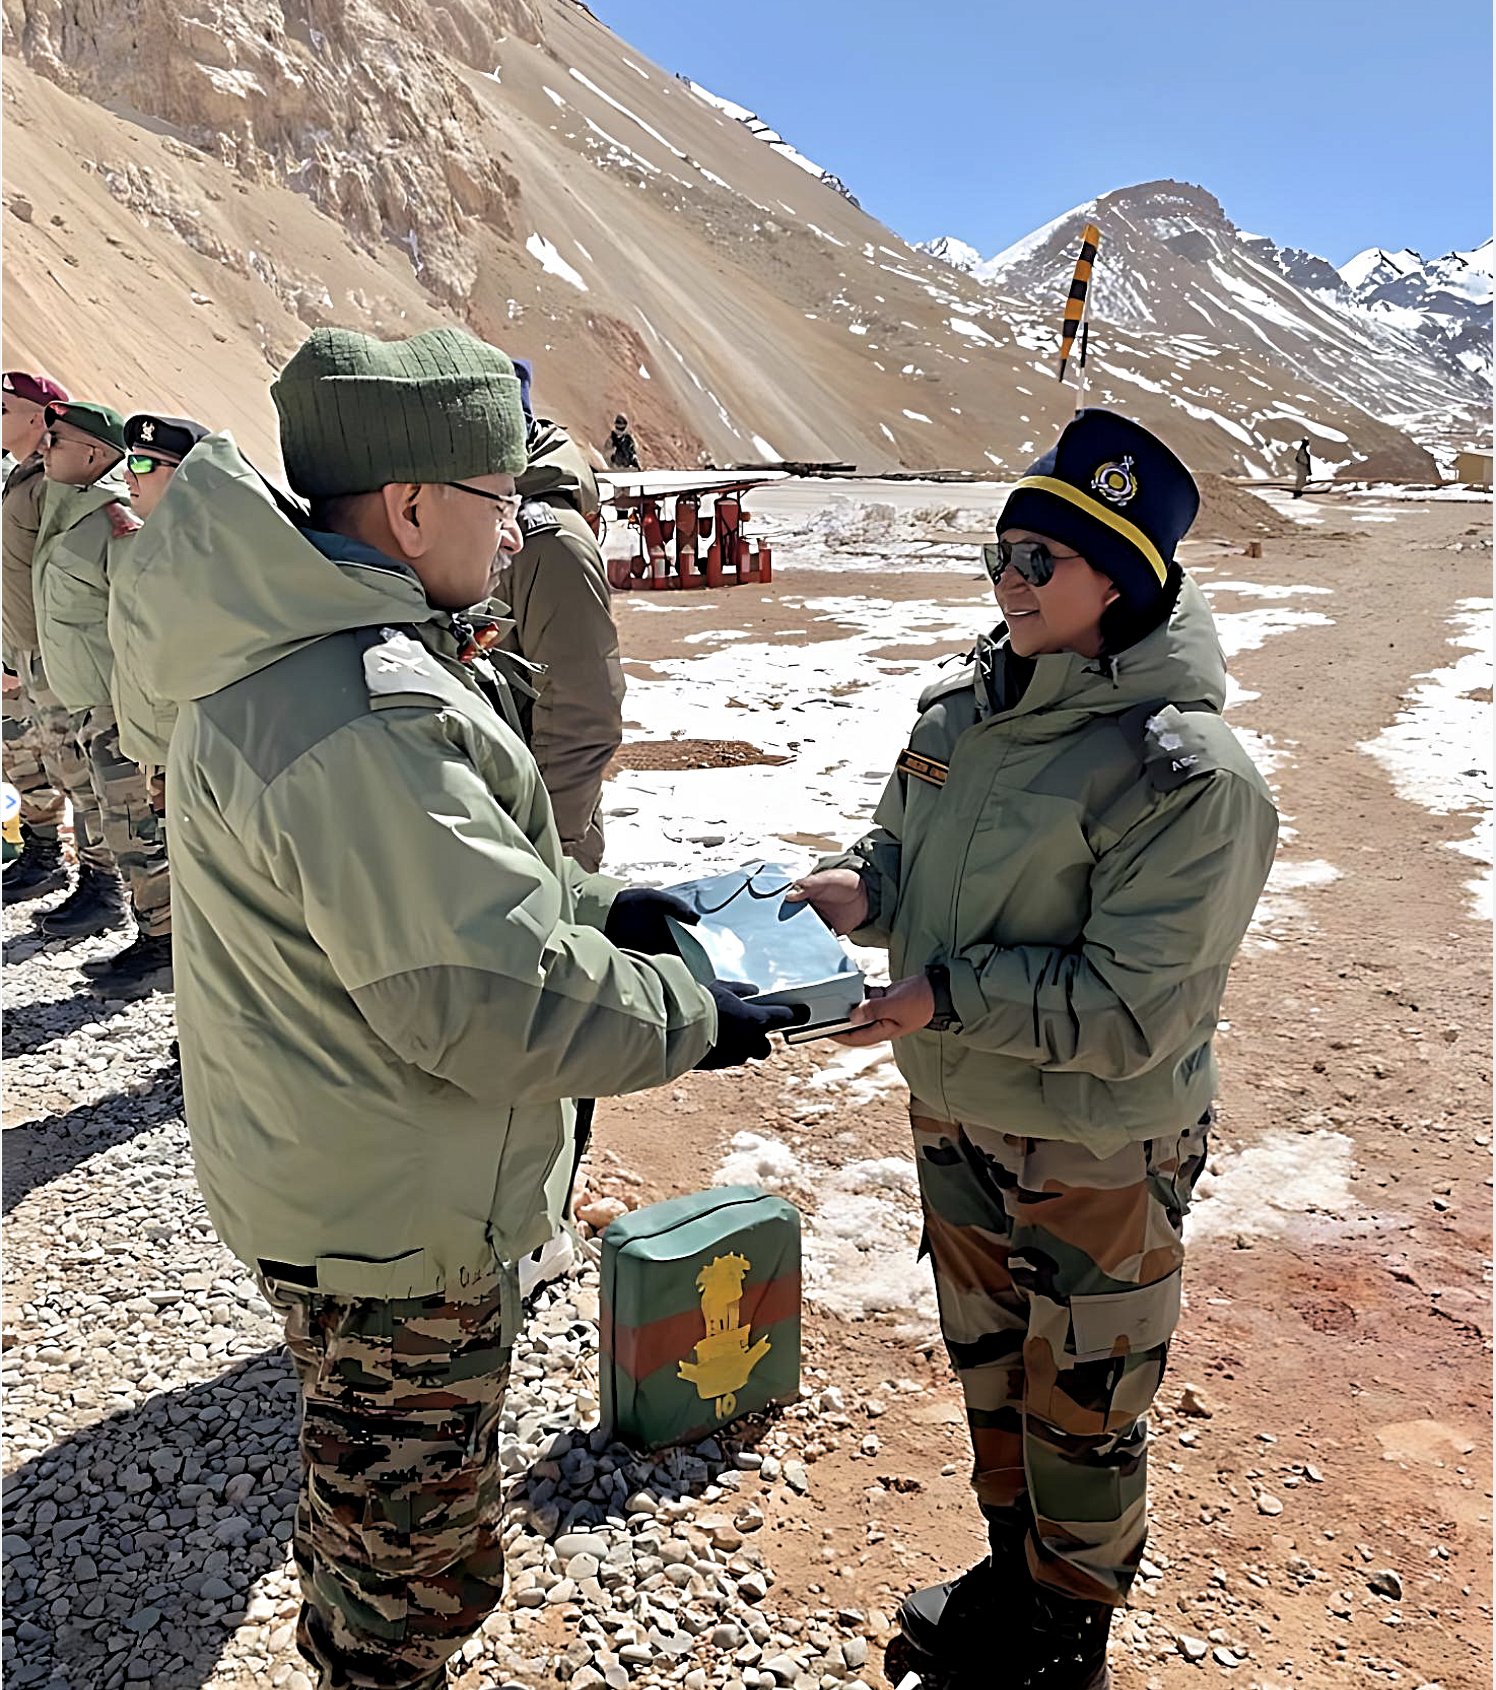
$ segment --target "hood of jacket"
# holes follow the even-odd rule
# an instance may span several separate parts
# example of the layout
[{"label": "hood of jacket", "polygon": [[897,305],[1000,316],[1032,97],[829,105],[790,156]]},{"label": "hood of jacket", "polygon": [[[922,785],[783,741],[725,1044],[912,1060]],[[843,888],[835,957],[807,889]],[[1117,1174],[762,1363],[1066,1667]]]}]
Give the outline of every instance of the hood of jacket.
[{"label": "hood of jacket", "polygon": [[565,502],[586,519],[598,512],[600,502],[596,478],[581,449],[559,425],[544,419],[536,419],[530,438],[528,467],[517,479],[517,489],[523,498]]},{"label": "hood of jacket", "polygon": [[266,667],[304,645],[334,632],[386,623],[419,624],[443,619],[446,614],[430,606],[415,572],[365,547],[348,546],[349,557],[331,560],[290,518],[265,479],[248,463],[229,434],[217,434],[194,446],[147,525],[133,539],[129,556],[131,657],[151,679],[157,696],[177,704],[207,696]]},{"label": "hood of jacket", "polygon": [[[55,537],[70,530],[94,511],[114,503],[129,504],[129,492],[117,468],[86,487],[48,480],[43,494],[40,525],[34,550],[40,555]],[[14,474],[23,480],[27,464],[22,464]]]},{"label": "hood of jacket", "polygon": [[[1030,659],[1033,672],[1020,697],[1005,711],[979,705],[982,715],[1038,716],[1044,712],[1072,716],[1119,714],[1149,701],[1197,702],[1219,713],[1225,705],[1227,676],[1226,663],[1209,605],[1198,585],[1186,575],[1171,617],[1133,646],[1117,654],[1093,658],[1067,652]],[[994,634],[977,642],[978,700],[1006,697],[1003,670],[1016,660],[1008,644],[1006,626],[1001,624]]]}]

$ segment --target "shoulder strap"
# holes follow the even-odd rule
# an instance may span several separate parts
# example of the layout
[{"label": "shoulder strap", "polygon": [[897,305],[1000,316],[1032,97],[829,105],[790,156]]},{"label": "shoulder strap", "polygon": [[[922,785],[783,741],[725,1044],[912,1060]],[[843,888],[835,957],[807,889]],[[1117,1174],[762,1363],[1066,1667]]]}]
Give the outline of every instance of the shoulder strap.
[{"label": "shoulder strap", "polygon": [[555,530],[560,527],[560,519],[556,511],[545,500],[531,499],[522,503],[518,517],[519,525],[523,534],[528,537]]},{"label": "shoulder strap", "polygon": [[1217,713],[1203,702],[1176,704],[1161,700],[1138,705],[1113,720],[1137,760],[1138,774],[1146,778],[1127,780],[1095,816],[1096,825],[1118,838],[1150,812],[1160,794],[1175,790],[1188,781],[1211,772],[1218,764],[1202,732],[1190,719],[1203,715],[1218,721]]}]

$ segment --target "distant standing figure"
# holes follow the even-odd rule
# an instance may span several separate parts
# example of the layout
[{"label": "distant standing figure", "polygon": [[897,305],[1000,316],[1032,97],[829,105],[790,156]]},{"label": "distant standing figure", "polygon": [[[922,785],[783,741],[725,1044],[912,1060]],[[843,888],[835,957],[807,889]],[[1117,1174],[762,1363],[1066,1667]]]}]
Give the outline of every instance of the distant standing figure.
[{"label": "distant standing figure", "polygon": [[627,418],[621,414],[615,417],[612,431],[608,438],[606,452],[608,464],[615,469],[641,469],[635,444],[630,432]]},{"label": "distant standing figure", "polygon": [[1302,496],[1311,472],[1311,457],[1309,449],[1309,442],[1307,438],[1300,442],[1295,455],[1295,488],[1293,497],[1298,498]]}]

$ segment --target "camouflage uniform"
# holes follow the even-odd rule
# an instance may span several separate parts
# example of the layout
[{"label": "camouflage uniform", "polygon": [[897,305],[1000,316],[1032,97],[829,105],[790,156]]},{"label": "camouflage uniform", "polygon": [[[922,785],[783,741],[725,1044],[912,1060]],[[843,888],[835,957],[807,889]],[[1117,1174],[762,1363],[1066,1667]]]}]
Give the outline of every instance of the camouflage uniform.
[{"label": "camouflage uniform", "polygon": [[460,1301],[333,1297],[274,1276],[274,1264],[266,1264],[259,1284],[282,1318],[304,1401],[300,1443],[303,1477],[294,1526],[294,1549],[303,1595],[297,1647],[321,1671],[328,1690],[422,1690],[446,1684],[445,1663],[480,1626],[502,1597],[500,1422],[519,1296],[507,1269],[473,1281]]},{"label": "camouflage uniform", "polygon": [[1099,1156],[1072,1142],[1008,1136],[984,1127],[932,1119],[916,1106],[911,1112],[928,1247],[934,1268],[943,1334],[965,1397],[974,1451],[973,1485],[985,1513],[1024,1509],[1031,1517],[1027,1549],[1036,1580],[1088,1601],[1121,1605],[1134,1578],[1146,1537],[1146,1414],[1161,1382],[1180,1303],[1183,1217],[1205,1160],[1210,1116],[1187,1130]]},{"label": "camouflage uniform", "polygon": [[19,692],[4,694],[3,702],[4,775],[19,795],[21,820],[29,835],[40,842],[50,844],[57,841],[66,803],[63,794],[48,777],[37,749],[34,730]]},{"label": "camouflage uniform", "polygon": [[103,839],[96,822],[97,808],[86,763],[74,739],[70,714],[50,686],[39,653],[39,636],[33,596],[33,559],[48,487],[39,455],[32,454],[8,474],[4,483],[3,522],[0,526],[0,561],[3,565],[4,591],[0,594],[5,662],[18,676],[19,690],[6,698],[4,736],[7,775],[23,797],[22,819],[43,842],[55,840],[63,811],[63,793],[73,805],[75,838],[81,861],[106,872],[112,870],[112,859],[100,843],[89,856],[84,838]]},{"label": "camouflage uniform", "polygon": [[80,863],[110,874],[114,869],[114,857],[108,846],[88,761],[75,736],[73,719],[48,684],[38,651],[18,652],[15,660],[21,684],[19,704],[26,717],[25,729],[13,743],[7,734],[7,756],[20,755],[25,766],[39,763],[53,789],[65,793],[72,807],[75,846]]},{"label": "camouflage uniform", "polygon": [[120,751],[117,723],[108,707],[78,713],[72,719],[77,741],[85,757],[96,807],[77,828],[82,858],[92,861],[82,842],[103,853],[103,864],[112,859],[128,885],[133,915],[142,934],[149,938],[165,937],[171,933],[170,885],[164,825],[153,804],[147,773]]}]

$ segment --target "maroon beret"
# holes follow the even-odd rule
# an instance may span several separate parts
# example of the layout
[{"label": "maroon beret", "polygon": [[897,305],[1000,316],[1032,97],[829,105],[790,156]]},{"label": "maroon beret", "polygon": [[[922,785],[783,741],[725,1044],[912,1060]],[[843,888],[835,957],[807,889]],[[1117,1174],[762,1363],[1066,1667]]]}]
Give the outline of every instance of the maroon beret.
[{"label": "maroon beret", "polygon": [[6,371],[0,377],[0,390],[38,405],[70,400],[70,394],[60,384],[46,376],[19,371]]}]

